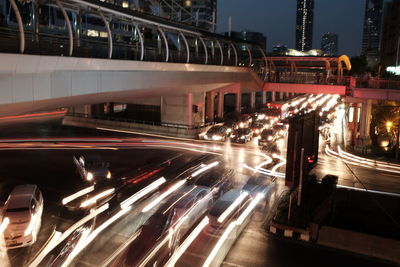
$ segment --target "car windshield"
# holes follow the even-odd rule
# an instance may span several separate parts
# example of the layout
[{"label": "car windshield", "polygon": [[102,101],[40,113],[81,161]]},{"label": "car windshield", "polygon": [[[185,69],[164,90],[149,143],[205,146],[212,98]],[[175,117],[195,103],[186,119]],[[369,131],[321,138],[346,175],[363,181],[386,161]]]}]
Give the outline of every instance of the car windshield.
[{"label": "car windshield", "polygon": [[264,136],[273,135],[274,133],[274,131],[269,129],[270,130],[266,130],[262,132],[262,136]]},{"label": "car windshield", "polygon": [[22,208],[17,208],[7,209],[6,212],[20,212],[29,211],[29,208],[27,207],[20,207]]},{"label": "car windshield", "polygon": [[214,127],[209,130],[208,131],[209,134],[213,134],[222,132],[223,131],[223,127]]},{"label": "car windshield", "polygon": [[239,135],[244,135],[249,133],[250,131],[250,129],[245,128],[243,129],[238,129],[237,132]]}]

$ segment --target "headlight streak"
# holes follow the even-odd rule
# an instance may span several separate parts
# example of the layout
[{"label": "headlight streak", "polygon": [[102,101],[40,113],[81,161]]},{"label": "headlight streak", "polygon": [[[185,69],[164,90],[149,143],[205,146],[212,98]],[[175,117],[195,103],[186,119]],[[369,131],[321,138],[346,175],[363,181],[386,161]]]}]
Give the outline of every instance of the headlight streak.
[{"label": "headlight streak", "polygon": [[338,146],[338,152],[333,151],[332,148],[331,150],[327,144],[325,148],[325,153],[330,156],[334,158],[339,159],[345,162],[346,163],[356,166],[373,169],[381,171],[393,173],[400,174],[400,165],[387,163],[385,162],[368,159],[353,155],[349,153],[344,151]]},{"label": "headlight streak", "polygon": [[96,204],[97,200],[98,200],[111,194],[115,192],[115,189],[113,188],[106,190],[85,201],[81,203],[80,207],[83,208],[84,208],[90,205],[95,204]]},{"label": "headlight streak", "polygon": [[259,201],[265,197],[266,196],[262,193],[258,193],[254,199],[253,199],[249,205],[243,212],[239,217],[236,222],[236,225],[241,225],[244,221],[254,209],[257,205]]},{"label": "headlight streak", "polygon": [[277,172],[273,173],[270,171],[262,168],[258,169],[253,168],[244,163],[243,166],[245,168],[253,171],[256,172],[267,175],[271,176],[275,176],[281,178],[285,178],[285,174],[283,173],[281,173]]},{"label": "headlight streak", "polygon": [[194,172],[191,176],[194,177],[200,174],[201,173],[206,171],[218,165],[220,163],[217,161],[212,163],[211,163],[205,166]]},{"label": "headlight streak", "polygon": [[120,207],[123,208],[127,208],[133,204],[140,199],[159,187],[161,185],[166,182],[166,178],[162,177],[160,178],[151,184],[141,190],[122,202],[121,201]]},{"label": "headlight streak", "polygon": [[248,192],[242,192],[238,198],[221,214],[217,220],[219,223],[223,223],[234,210],[237,206],[239,206],[248,195]]},{"label": "headlight streak", "polygon": [[37,222],[37,220],[40,220],[39,216],[38,218],[38,213],[37,213],[33,215],[32,216],[30,222],[28,226],[24,232],[24,236],[27,236],[31,234]]},{"label": "headlight streak", "polygon": [[232,221],[234,222],[231,222],[222,235],[216,244],[207,258],[203,265],[203,267],[207,267],[210,266],[213,260],[224,243],[230,234],[234,229],[236,225],[236,221]]},{"label": "headlight streak", "polygon": [[67,197],[63,198],[62,203],[64,205],[65,205],[70,202],[80,197],[93,191],[94,189],[94,185],[93,185],[89,187],[88,187],[77,192]]},{"label": "headlight streak", "polygon": [[3,234],[4,230],[6,229],[9,224],[9,222],[10,222],[8,217],[5,217],[0,225],[0,235]]},{"label": "headlight streak", "polygon": [[73,259],[85,248],[93,241],[96,236],[113,223],[118,219],[129,211],[130,211],[131,207],[127,207],[122,209],[117,213],[98,227],[85,238],[82,243],[79,242],[67,258],[62,265],[62,267],[66,267],[69,266]]},{"label": "headlight streak", "polygon": [[87,171],[86,178],[88,181],[92,181],[94,179],[94,175],[90,172],[88,172]]},{"label": "headlight streak", "polygon": [[48,253],[52,250],[67,238],[72,232],[76,230],[87,222],[95,217],[109,208],[109,204],[108,203],[104,205],[95,210],[77,222],[75,223],[63,233],[61,234],[62,233],[56,231],[56,233],[61,233],[56,235],[58,236],[53,236],[52,240],[46,246],[35,258],[29,265],[29,267],[34,267],[39,265],[42,260],[46,257]]},{"label": "headlight streak", "polygon": [[185,193],[179,198],[168,207],[163,213],[164,214],[165,214],[177,203],[182,199],[185,197],[197,187],[198,186],[194,186],[192,189]]},{"label": "headlight streak", "polygon": [[157,205],[160,202],[166,197],[178,189],[186,183],[186,180],[181,180],[173,185],[173,186],[159,196],[149,204],[145,207],[143,208],[142,212],[147,212]]},{"label": "headlight streak", "polygon": [[165,266],[170,267],[175,266],[176,263],[183,254],[192,243],[198,236],[204,228],[208,225],[209,221],[208,217],[205,217],[196,227],[182,243],[175,252],[169,260]]},{"label": "headlight streak", "polygon": [[282,166],[286,164],[286,159],[279,155],[274,153],[273,155],[272,153],[272,157],[278,159],[282,160],[281,161],[281,162],[275,165],[271,170],[272,173],[276,173],[276,170]]}]

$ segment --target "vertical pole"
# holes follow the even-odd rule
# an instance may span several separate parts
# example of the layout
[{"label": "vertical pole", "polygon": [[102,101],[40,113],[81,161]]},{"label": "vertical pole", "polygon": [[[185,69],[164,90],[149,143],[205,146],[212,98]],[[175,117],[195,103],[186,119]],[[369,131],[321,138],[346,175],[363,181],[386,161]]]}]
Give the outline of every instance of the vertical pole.
[{"label": "vertical pole", "polygon": [[193,97],[192,93],[188,93],[187,96],[187,122],[188,126],[192,126],[193,122]]},{"label": "vertical pole", "polygon": [[[396,140],[397,139],[396,148],[395,159],[397,163],[399,156],[399,146],[400,136],[399,138],[400,132],[400,118],[398,121],[398,129],[397,136]],[[400,38],[399,39],[400,41]]]},{"label": "vertical pole", "polygon": [[228,21],[228,36],[231,37],[232,23],[232,18],[233,17],[229,16]]},{"label": "vertical pole", "polygon": [[291,213],[292,199],[292,193],[290,193],[289,201],[288,212],[288,219],[287,217],[288,221],[290,221],[291,217]]},{"label": "vertical pole", "polygon": [[241,111],[241,99],[242,101],[241,97],[242,99],[241,94],[241,92],[238,92],[236,95],[236,111],[240,113]]},{"label": "vertical pole", "polygon": [[223,92],[219,92],[218,95],[218,116],[219,118],[223,118],[224,116],[224,94]]},{"label": "vertical pole", "polygon": [[298,193],[298,198],[297,205],[300,206],[301,204],[302,187],[303,177],[303,164],[304,152],[304,148],[301,149],[300,162],[299,180]]},{"label": "vertical pole", "polygon": [[397,50],[396,57],[396,62],[395,71],[397,74],[398,62],[399,58],[400,42],[400,35],[398,38]]}]

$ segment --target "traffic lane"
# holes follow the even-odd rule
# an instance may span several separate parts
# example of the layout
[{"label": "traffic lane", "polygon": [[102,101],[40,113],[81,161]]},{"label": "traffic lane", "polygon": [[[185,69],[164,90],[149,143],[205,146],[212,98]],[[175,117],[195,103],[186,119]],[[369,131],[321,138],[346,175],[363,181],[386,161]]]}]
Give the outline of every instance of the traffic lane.
[{"label": "traffic lane", "polygon": [[[326,174],[331,174],[339,176],[338,183],[342,185],[355,187],[364,189],[364,185],[368,189],[387,192],[400,193],[400,182],[399,184],[400,175],[395,174],[382,171],[378,171],[370,168],[361,167],[350,164],[346,164],[342,161],[329,156],[324,153],[320,153],[319,156],[318,164],[313,171],[319,178],[323,178]],[[352,172],[357,176],[355,177]]]},{"label": "traffic lane", "polygon": [[[42,225],[37,242],[33,245],[27,248],[9,250],[8,253],[13,266],[21,266],[33,257],[50,236],[57,222],[56,217],[59,212],[61,198],[77,191],[80,186],[88,186],[81,179],[78,174],[74,172],[75,167],[72,163],[72,155],[78,150],[70,151],[53,151],[37,150],[35,151],[1,151],[0,156],[0,171],[2,194],[2,199],[5,200],[14,185],[24,183],[36,183],[41,190],[45,199],[44,211]],[[160,150],[146,150],[147,154],[140,150],[135,153],[131,151],[125,150],[117,154],[102,150],[96,152],[104,155],[110,158],[112,162],[116,164],[115,169],[123,169],[126,171],[134,168],[138,168],[150,162],[155,162],[164,160],[170,157],[175,157],[182,153]],[[182,164],[188,162],[192,158],[188,152],[182,159]],[[136,158],[133,164],[131,159],[133,155]],[[52,174],[57,172],[57,177]]]}]

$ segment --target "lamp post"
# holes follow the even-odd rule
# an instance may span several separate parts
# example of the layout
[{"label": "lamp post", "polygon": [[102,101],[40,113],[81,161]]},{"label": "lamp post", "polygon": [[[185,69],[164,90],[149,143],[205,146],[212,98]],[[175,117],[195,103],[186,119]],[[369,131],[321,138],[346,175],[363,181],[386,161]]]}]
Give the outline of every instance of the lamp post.
[{"label": "lamp post", "polygon": [[400,35],[398,38],[397,48],[396,59],[395,72],[397,76],[398,61],[399,59],[400,41]]}]

